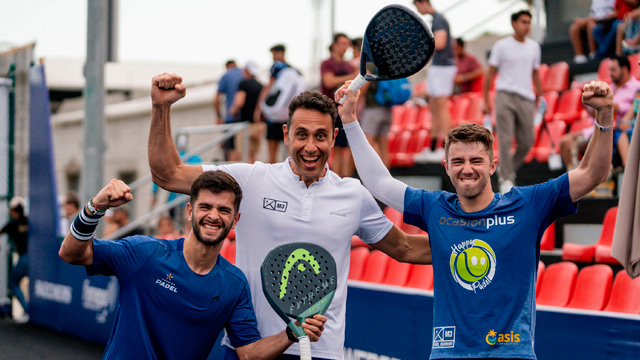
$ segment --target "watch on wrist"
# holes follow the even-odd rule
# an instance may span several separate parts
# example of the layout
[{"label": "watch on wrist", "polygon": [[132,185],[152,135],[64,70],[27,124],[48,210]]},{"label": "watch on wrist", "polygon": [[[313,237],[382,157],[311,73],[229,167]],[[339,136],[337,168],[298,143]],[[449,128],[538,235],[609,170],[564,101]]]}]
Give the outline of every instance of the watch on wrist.
[{"label": "watch on wrist", "polygon": [[298,338],[294,335],[292,330],[291,328],[287,326],[286,330],[286,334],[289,340],[293,342],[299,342]]},{"label": "watch on wrist", "polygon": [[596,127],[601,131],[609,131],[613,129],[615,125],[615,120],[611,126],[605,127],[599,124],[596,118],[594,122]]}]

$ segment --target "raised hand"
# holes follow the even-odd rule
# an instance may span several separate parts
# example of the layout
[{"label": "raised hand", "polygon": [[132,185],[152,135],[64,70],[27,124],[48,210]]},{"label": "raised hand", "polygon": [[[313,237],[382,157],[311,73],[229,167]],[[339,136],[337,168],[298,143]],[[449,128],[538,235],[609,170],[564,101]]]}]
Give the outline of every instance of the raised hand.
[{"label": "raised hand", "polygon": [[109,184],[99,191],[92,201],[94,206],[98,209],[105,210],[109,208],[116,207],[125,204],[133,199],[130,188],[123,181],[116,179],[112,179]]},{"label": "raised hand", "polygon": [[582,103],[591,107],[597,111],[607,108],[613,109],[613,92],[607,83],[600,81],[592,81],[583,86]]},{"label": "raised hand", "polygon": [[152,80],[151,95],[153,106],[168,106],[176,102],[185,96],[186,92],[186,87],[182,83],[182,77],[175,74],[164,73],[155,76]]},{"label": "raised hand", "polygon": [[348,88],[352,81],[353,80],[349,80],[335,92],[334,99],[337,103],[344,95],[348,95],[346,99],[342,105],[338,105],[338,112],[344,125],[352,122],[357,119],[356,112],[360,91],[354,92]]}]

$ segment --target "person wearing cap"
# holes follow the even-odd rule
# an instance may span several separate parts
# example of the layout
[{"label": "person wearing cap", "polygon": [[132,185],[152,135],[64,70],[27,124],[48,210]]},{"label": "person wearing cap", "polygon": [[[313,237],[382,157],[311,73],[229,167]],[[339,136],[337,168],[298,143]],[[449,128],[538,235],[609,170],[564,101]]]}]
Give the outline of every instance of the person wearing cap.
[{"label": "person wearing cap", "polygon": [[243,74],[244,78],[239,84],[230,111],[233,116],[239,117],[241,121],[246,121],[250,123],[249,128],[249,163],[255,163],[257,153],[260,147],[261,140],[266,126],[259,116],[255,117],[258,102],[263,86],[256,78],[259,71],[257,65],[253,62],[249,61],[245,66]]},{"label": "person wearing cap", "polygon": [[9,280],[9,288],[24,310],[24,315],[20,318],[16,319],[17,322],[28,322],[28,304],[20,287],[21,280],[28,274],[29,268],[29,258],[27,252],[28,228],[28,220],[25,214],[25,200],[21,197],[15,197],[9,202],[11,220],[0,230],[0,234],[7,234],[12,243],[15,250],[19,256],[18,261],[12,269]]}]

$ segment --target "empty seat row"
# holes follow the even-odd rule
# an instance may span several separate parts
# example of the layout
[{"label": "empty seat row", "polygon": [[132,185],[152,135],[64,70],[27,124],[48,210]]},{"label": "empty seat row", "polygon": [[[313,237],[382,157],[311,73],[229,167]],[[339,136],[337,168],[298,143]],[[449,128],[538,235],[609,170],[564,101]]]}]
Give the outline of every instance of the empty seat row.
[{"label": "empty seat row", "polygon": [[640,314],[640,277],[632,280],[624,270],[620,270],[613,279],[613,271],[609,265],[599,264],[588,266],[579,271],[577,265],[571,262],[559,262],[545,267],[543,263],[539,264],[536,304],[571,308]]},{"label": "empty seat row", "polygon": [[602,229],[598,240],[595,244],[585,245],[570,243],[564,243],[562,247],[562,260],[587,263],[595,262],[598,263],[620,264],[611,254],[611,249],[618,207],[614,206],[606,211],[602,225]]},{"label": "empty seat row", "polygon": [[351,254],[349,276],[349,280],[354,280],[384,284],[398,286],[402,286],[422,289],[427,290],[433,290],[433,270],[431,265],[421,265],[398,262],[379,250],[370,250],[368,247],[361,246],[351,249]]}]

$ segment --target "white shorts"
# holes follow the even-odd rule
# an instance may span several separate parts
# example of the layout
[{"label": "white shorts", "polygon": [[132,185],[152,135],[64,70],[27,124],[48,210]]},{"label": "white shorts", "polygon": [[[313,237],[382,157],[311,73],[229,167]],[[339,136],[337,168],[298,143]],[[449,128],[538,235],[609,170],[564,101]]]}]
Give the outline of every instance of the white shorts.
[{"label": "white shorts", "polygon": [[428,70],[427,75],[427,92],[429,96],[436,97],[442,97],[451,96],[453,93],[455,77],[457,73],[457,65],[445,66],[432,65]]}]

